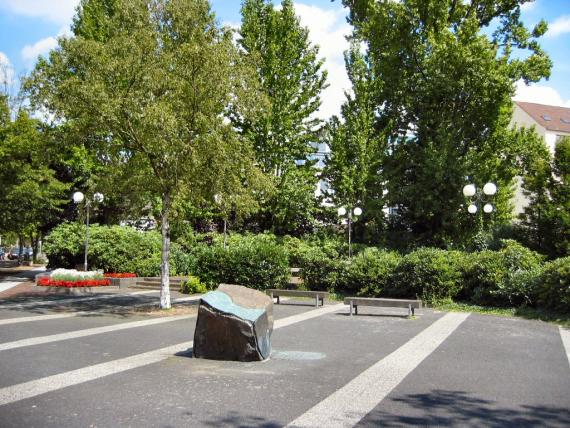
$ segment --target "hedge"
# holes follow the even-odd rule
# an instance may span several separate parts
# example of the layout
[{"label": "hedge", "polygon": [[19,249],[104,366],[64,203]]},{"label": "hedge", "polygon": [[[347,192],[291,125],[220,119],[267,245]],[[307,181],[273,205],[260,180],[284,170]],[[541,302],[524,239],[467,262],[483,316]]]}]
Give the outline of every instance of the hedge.
[{"label": "hedge", "polygon": [[[130,227],[90,225],[89,233],[88,266],[108,272],[133,272],[140,276],[160,276],[161,248],[161,236],[156,232],[140,232]],[[52,230],[45,240],[44,250],[49,260],[48,268],[72,268],[84,262],[84,252],[85,226],[74,223],[63,223]],[[171,268],[171,274],[176,274],[175,264]]]},{"label": "hedge", "polygon": [[176,256],[178,269],[180,274],[195,276],[211,290],[221,283],[229,283],[238,284],[261,290],[268,288],[280,288],[286,285],[290,275],[288,258],[285,249],[270,238],[261,235],[260,239],[252,236],[242,240],[233,239],[226,249],[219,245],[196,245],[186,254],[180,254]]}]

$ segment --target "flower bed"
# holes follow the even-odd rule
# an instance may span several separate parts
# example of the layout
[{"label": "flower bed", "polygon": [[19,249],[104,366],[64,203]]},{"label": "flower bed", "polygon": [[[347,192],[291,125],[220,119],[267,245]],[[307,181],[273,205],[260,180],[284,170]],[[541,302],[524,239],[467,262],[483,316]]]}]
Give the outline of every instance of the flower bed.
[{"label": "flower bed", "polygon": [[111,282],[109,279],[104,278],[100,272],[80,272],[75,270],[57,269],[48,276],[43,276],[37,279],[37,286],[72,288],[96,287],[109,286]]},{"label": "flower bed", "polygon": [[104,277],[111,278],[135,278],[138,276],[134,273],[106,273],[105,272]]}]

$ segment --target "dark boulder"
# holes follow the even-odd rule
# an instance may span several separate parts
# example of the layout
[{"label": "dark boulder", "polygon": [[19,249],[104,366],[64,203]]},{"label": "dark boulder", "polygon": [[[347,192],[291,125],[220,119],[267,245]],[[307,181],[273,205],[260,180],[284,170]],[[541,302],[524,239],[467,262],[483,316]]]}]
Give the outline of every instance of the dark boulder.
[{"label": "dark boulder", "polygon": [[198,358],[238,361],[260,361],[269,358],[271,351],[270,337],[273,329],[273,302],[270,297],[261,292],[238,285],[222,284],[217,289],[202,296],[200,304],[194,337],[193,355]]}]

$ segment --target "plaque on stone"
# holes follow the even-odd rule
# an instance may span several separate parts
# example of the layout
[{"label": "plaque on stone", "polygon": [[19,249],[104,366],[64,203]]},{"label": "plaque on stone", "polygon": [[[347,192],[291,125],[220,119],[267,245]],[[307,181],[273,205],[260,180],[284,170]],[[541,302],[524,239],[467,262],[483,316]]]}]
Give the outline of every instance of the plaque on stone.
[{"label": "plaque on stone", "polygon": [[193,353],[194,357],[218,360],[243,361],[260,361],[269,358],[271,351],[270,337],[273,329],[273,302],[271,298],[263,293],[243,286],[228,284],[221,284],[218,289],[202,296],[200,303],[194,336]]}]

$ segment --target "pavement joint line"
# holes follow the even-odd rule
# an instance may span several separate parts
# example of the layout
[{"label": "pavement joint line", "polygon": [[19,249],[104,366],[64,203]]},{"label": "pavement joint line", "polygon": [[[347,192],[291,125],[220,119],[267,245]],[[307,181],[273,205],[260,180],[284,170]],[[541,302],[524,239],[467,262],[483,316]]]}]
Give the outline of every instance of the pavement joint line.
[{"label": "pavement joint line", "polygon": [[433,323],[399,348],[364,371],[348,383],[330,395],[287,425],[287,427],[320,427],[324,426],[328,428],[345,427],[353,427],[386,398],[390,392],[402,382],[420,363],[437,349],[467,318],[471,313],[449,313]]},{"label": "pavement joint line", "polygon": [[158,291],[156,290],[148,290],[146,291],[142,291],[130,293],[120,294],[106,294],[98,296],[80,297],[66,299],[56,300],[43,301],[29,302],[18,304],[8,304],[0,305],[0,309],[24,309],[29,307],[46,306],[52,306],[76,302],[81,303],[87,301],[102,299],[106,299],[118,297],[127,297],[155,293]]},{"label": "pavement joint line", "polygon": [[560,334],[569,364],[570,366],[570,330],[560,327],[559,326],[559,330]]},{"label": "pavement joint line", "polygon": [[[186,351],[194,345],[192,340],[163,348],[103,363],[97,364],[74,370],[6,387],[0,388],[0,406],[5,405],[40,395],[101,378],[133,369],[160,362],[169,358],[178,353]],[[303,321],[343,309],[343,303],[331,306],[312,310],[307,313],[291,316],[274,322],[274,329],[285,327]]]},{"label": "pavement joint line", "polygon": [[163,317],[149,320],[145,320],[116,324],[108,326],[85,329],[45,336],[40,336],[4,343],[0,343],[0,351],[8,350],[37,345],[73,339],[106,333],[114,332],[128,329],[160,324],[182,320],[194,317],[196,315],[186,315],[180,316]]}]

